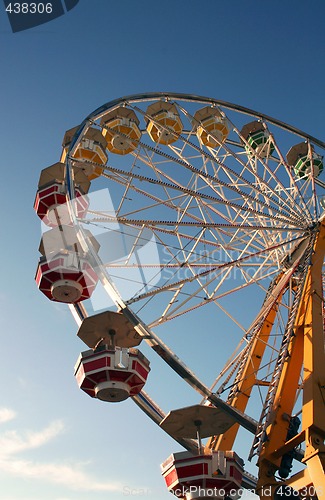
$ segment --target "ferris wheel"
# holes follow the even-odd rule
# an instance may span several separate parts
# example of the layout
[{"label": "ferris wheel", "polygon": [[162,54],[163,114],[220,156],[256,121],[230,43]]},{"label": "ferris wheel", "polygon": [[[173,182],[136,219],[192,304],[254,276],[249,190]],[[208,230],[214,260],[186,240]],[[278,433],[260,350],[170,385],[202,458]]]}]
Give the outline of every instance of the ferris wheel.
[{"label": "ferris wheel", "polygon": [[[65,133],[60,161],[41,172],[34,208],[46,227],[39,248],[41,256],[35,277],[39,288],[50,300],[68,303],[79,329],[77,334],[89,349],[81,354],[74,369],[79,387],[91,397],[114,403],[131,397],[143,412],[186,449],[171,455],[161,466],[168,490],[180,498],[192,500],[206,496],[213,498],[237,498],[242,487],[255,488],[261,498],[285,496],[325,497],[325,371],[322,269],[325,249],[325,183],[322,179],[324,143],[285,123],[237,105],[205,97],[170,93],[155,93],[130,96],[107,103],[93,112],[78,126]],[[144,388],[157,359],[162,359],[171,374],[192,388],[197,404],[163,410],[159,406],[159,394],[149,394]],[[235,447],[240,428],[249,433],[251,445],[244,452]],[[245,471],[244,460],[257,461],[258,478]],[[197,366],[187,366],[195,351]]]}]

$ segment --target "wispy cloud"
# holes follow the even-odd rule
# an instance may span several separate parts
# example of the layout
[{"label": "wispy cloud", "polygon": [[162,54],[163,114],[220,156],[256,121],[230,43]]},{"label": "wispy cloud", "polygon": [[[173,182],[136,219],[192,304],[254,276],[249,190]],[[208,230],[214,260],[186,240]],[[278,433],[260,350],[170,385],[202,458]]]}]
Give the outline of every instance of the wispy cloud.
[{"label": "wispy cloud", "polygon": [[99,482],[93,477],[82,470],[83,465],[78,463],[70,464],[59,464],[51,463],[43,464],[25,460],[2,458],[0,460],[0,470],[21,478],[34,478],[38,480],[46,480],[75,490],[90,491],[122,491],[124,485],[114,482]]},{"label": "wispy cloud", "polygon": [[16,417],[16,413],[14,410],[7,408],[0,408],[0,424],[3,423],[7,422],[15,418]]},{"label": "wispy cloud", "polygon": [[[60,461],[60,463],[51,462],[47,463],[41,463],[31,460],[22,459],[16,456],[21,452],[30,450],[44,446],[48,443],[62,434],[65,430],[64,423],[60,420],[56,420],[41,430],[20,432],[16,430],[7,431],[0,435],[0,471],[13,476],[23,478],[27,478],[49,482],[64,486],[73,490],[110,492],[115,491],[122,491],[123,485],[117,482],[103,482],[92,476],[85,471],[85,463],[77,463],[72,460]],[[0,424],[13,419],[17,415],[14,411],[3,407],[0,411]]]},{"label": "wispy cloud", "polygon": [[62,421],[54,421],[48,426],[41,431],[33,432],[26,432],[21,435],[16,431],[6,431],[0,438],[0,458],[3,456],[7,456],[19,452],[39,447],[45,444],[57,436],[64,431],[64,425]]}]

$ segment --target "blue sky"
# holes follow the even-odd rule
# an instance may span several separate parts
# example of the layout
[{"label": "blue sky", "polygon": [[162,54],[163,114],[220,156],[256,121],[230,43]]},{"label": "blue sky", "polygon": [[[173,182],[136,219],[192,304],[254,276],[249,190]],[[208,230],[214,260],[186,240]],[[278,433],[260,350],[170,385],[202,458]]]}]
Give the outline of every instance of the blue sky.
[{"label": "blue sky", "polygon": [[[2,148],[1,184],[2,230],[0,308],[2,348],[0,354],[0,496],[2,500],[119,500],[126,497],[170,498],[161,478],[159,464],[180,448],[149,421],[131,401],[109,406],[90,399],[78,389],[73,376],[73,366],[84,345],[75,336],[76,326],[66,307],[51,303],[39,293],[34,281],[40,235],[40,224],[32,209],[40,170],[58,161],[63,133],[81,121],[89,112],[111,99],[138,92],[171,91],[203,95],[243,105],[287,122],[323,140],[325,103],[323,94],[325,37],[324,30],[325,6],[323,0],[258,2],[254,1],[183,0],[158,2],[138,1],[80,0],[79,4],[65,16],[37,28],[13,35],[2,5],[0,9],[1,107],[0,133]],[[192,403],[193,395],[187,387],[179,396],[161,382],[156,374],[157,393],[165,409]]]}]

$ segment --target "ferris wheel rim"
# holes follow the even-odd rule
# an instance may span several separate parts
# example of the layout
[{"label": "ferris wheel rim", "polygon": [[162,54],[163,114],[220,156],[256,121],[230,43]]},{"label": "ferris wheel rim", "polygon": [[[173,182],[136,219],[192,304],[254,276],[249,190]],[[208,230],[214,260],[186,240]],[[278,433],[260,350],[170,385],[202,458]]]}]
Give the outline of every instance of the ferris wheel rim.
[{"label": "ferris wheel rim", "polygon": [[275,125],[290,131],[317,144],[321,148],[325,149],[325,142],[297,128],[278,119],[252,109],[226,101],[216,99],[195,94],[180,93],[174,92],[150,92],[146,93],[142,93],[132,94],[108,101],[91,112],[86,117],[81,123],[72,140],[69,148],[68,155],[72,152],[76,142],[86,127],[88,127],[95,116],[99,117],[110,109],[122,104],[125,105],[130,102],[142,100],[143,101],[149,101],[153,99],[166,99],[193,100],[204,103],[217,105],[234,110],[237,110],[247,115],[254,116],[258,119],[263,119]]}]

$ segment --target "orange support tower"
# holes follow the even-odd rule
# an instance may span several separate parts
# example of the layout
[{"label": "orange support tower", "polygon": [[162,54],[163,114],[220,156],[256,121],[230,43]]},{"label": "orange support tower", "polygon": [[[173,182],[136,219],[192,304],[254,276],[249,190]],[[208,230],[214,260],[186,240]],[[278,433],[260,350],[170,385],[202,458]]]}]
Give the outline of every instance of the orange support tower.
[{"label": "orange support tower", "polygon": [[[311,257],[307,265],[307,271],[293,326],[293,330],[271,408],[268,423],[258,457],[259,473],[257,491],[261,499],[266,500],[285,498],[299,492],[300,498],[315,498],[325,500],[325,363],[324,336],[322,270],[325,253],[325,219],[319,223]],[[257,336],[247,361],[241,372],[235,396],[230,404],[244,412],[253,386],[260,382],[255,378],[256,367],[261,363],[266,337],[270,335],[278,305],[281,300],[281,293],[266,316]],[[301,471],[279,481],[276,477],[283,456],[305,442],[305,452],[301,461],[307,466]],[[303,378],[302,401],[302,430],[288,440],[288,427],[295,403],[301,374]],[[222,435],[212,437],[207,444],[207,449],[227,451],[232,449],[239,427],[235,425]],[[289,488],[281,490],[281,486]],[[279,282],[283,273],[278,278]]]}]

